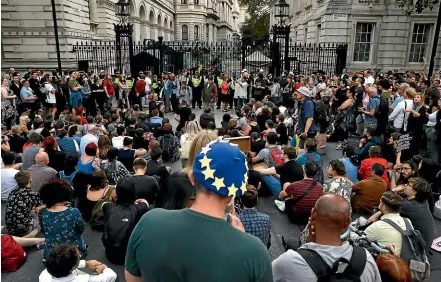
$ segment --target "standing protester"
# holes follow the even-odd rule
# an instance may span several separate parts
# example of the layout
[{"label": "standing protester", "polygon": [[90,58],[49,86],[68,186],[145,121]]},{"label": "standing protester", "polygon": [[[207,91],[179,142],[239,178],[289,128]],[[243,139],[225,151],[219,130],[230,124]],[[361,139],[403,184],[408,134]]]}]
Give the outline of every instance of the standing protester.
[{"label": "standing protester", "polygon": [[315,137],[319,129],[317,125],[314,120],[314,116],[315,108],[314,103],[311,99],[311,94],[310,90],[306,87],[302,86],[302,87],[295,91],[301,104],[299,108],[300,113],[299,114],[299,119],[296,125],[295,130],[296,134],[298,134],[300,138],[300,142],[299,147],[300,149],[304,149],[304,145],[307,138],[311,138]]},{"label": "standing protester", "polygon": [[196,71],[194,75],[191,78],[191,85],[193,97],[192,102],[192,108],[194,109],[196,105],[196,103],[199,107],[200,110],[202,107],[202,91],[204,84],[204,78],[199,76],[199,72]]},{"label": "standing protester", "polygon": [[202,97],[203,105],[205,109],[210,108],[212,112],[213,110],[214,112],[214,101],[216,100],[217,92],[217,88],[213,81],[213,78],[210,76],[208,76],[208,80],[204,85]]}]

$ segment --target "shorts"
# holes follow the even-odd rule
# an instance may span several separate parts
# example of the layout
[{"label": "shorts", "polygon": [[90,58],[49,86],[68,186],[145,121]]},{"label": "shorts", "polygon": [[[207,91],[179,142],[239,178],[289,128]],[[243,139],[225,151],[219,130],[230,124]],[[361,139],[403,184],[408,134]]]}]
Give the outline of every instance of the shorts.
[{"label": "shorts", "polygon": [[45,102],[44,107],[51,109],[56,107],[56,104],[52,103],[46,103]]},{"label": "shorts", "polygon": [[220,97],[221,101],[224,102],[228,102],[230,97],[229,96],[228,94],[221,94]]}]

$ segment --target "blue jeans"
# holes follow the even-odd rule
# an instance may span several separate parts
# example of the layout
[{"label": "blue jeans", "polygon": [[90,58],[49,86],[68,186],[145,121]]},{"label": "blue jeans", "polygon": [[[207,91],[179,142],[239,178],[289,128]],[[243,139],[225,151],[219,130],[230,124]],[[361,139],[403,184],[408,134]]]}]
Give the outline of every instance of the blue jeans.
[{"label": "blue jeans", "polygon": [[263,175],[265,176],[261,176],[262,181],[266,184],[271,191],[277,200],[279,197],[279,195],[282,190],[281,184],[279,179],[277,177],[270,175]]}]

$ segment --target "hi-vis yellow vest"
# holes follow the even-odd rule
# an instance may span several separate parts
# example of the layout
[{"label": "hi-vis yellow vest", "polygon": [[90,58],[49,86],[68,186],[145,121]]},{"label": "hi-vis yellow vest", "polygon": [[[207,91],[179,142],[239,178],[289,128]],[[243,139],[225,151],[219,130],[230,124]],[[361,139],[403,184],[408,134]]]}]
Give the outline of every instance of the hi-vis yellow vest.
[{"label": "hi-vis yellow vest", "polygon": [[192,81],[194,87],[198,87],[200,83],[200,79],[198,78],[194,78],[193,76]]},{"label": "hi-vis yellow vest", "polygon": [[218,82],[218,87],[221,87],[223,82],[223,79],[219,78],[217,78]]}]

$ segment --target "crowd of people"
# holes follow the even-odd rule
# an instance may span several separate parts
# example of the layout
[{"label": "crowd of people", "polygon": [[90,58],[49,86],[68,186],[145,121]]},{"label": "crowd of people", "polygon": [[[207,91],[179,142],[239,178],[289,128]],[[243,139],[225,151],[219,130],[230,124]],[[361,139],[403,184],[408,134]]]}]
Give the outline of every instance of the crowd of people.
[{"label": "crowd of people", "polygon": [[[440,216],[441,160],[441,90],[439,77],[431,79],[413,72],[376,74],[368,70],[329,77],[321,74],[300,75],[284,72],[277,78],[260,70],[252,74],[245,70],[230,77],[223,73],[195,72],[185,71],[181,74],[141,72],[136,75],[69,71],[62,74],[28,70],[23,77],[12,68],[2,78],[1,202],[5,205],[5,227],[2,231],[2,241],[12,239],[18,244],[9,246],[19,248],[34,245],[42,249],[42,262],[46,267],[38,281],[116,281],[116,272],[97,260],[85,260],[90,247],[82,235],[87,225],[101,233],[106,257],[114,265],[125,265],[125,281],[316,281],[336,274],[355,281],[411,281],[416,269],[409,267],[408,248],[401,230],[416,231],[424,242],[423,251],[431,261],[431,246],[435,236],[433,215]],[[261,196],[274,196],[274,203],[293,224],[306,225],[301,246],[287,251],[271,263],[268,253],[271,243],[271,217],[255,209]],[[350,227],[354,214],[363,215],[368,226],[364,231],[367,239],[391,251],[378,256],[348,241],[358,242],[360,235],[353,231],[346,240],[341,237]],[[328,142],[336,142],[342,157],[331,161],[326,168],[324,160]],[[182,170],[174,171],[167,164],[181,162]],[[89,275],[78,268],[93,269],[97,275]],[[216,109],[223,112],[222,120],[215,120]],[[247,140],[244,147],[238,140]]]}]

